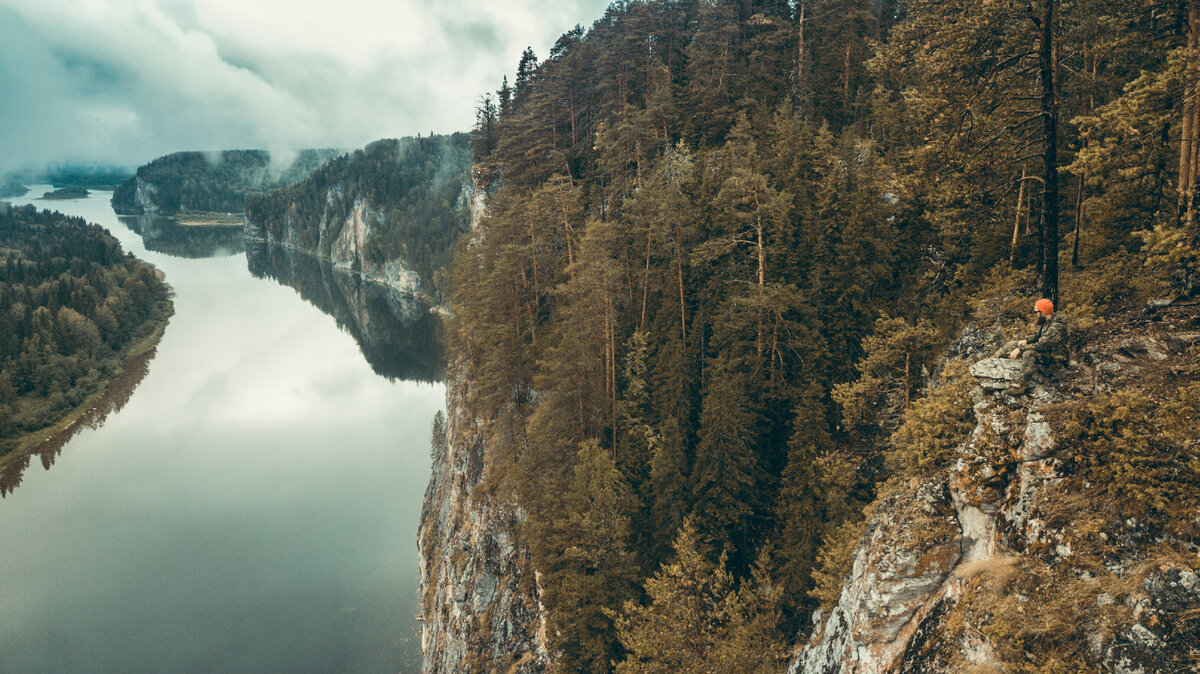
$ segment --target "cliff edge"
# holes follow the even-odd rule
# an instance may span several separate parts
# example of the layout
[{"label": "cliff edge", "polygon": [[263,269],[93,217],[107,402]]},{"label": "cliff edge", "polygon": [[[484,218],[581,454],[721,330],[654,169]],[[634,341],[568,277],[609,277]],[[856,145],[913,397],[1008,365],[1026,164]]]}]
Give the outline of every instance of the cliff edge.
[{"label": "cliff edge", "polygon": [[[422,672],[502,671],[507,672],[539,672],[547,670],[549,662],[537,574],[532,569],[529,551],[513,537],[523,518],[523,511],[480,488],[487,458],[483,421],[472,412],[468,403],[470,385],[465,354],[452,354],[446,376],[446,418],[434,438],[431,480],[427,488],[418,535],[422,606]],[[468,206],[471,215],[472,243],[478,245],[478,223],[486,211],[487,199],[497,177],[474,170]]]},{"label": "cliff edge", "polygon": [[911,471],[882,485],[835,607],[814,615],[814,630],[789,667],[789,674],[994,671],[1067,671],[1160,672],[1193,671],[1200,655],[1200,587],[1196,571],[1200,554],[1200,512],[1194,498],[1200,388],[1195,383],[1200,357],[1200,312],[1195,305],[1160,306],[1098,323],[1074,338],[1072,365],[1028,396],[1009,397],[1004,362],[974,357],[974,427],[955,449],[949,464],[923,474]]}]

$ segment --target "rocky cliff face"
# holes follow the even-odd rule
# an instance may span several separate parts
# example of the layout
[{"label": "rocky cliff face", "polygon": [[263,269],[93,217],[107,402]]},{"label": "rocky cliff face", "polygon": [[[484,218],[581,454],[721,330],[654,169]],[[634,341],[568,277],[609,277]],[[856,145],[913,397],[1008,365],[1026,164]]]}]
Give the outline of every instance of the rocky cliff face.
[{"label": "rocky cliff face", "polygon": [[[331,217],[329,208],[320,216],[316,247],[303,241],[293,213],[285,215],[281,236],[270,237],[260,223],[246,219],[245,234],[248,241],[275,243],[288,249],[309,254],[328,261],[337,269],[359,273],[364,279],[384,284],[404,293],[420,295],[423,289],[419,275],[407,267],[403,260],[390,260],[382,264],[366,262],[365,247],[375,228],[382,224],[385,216],[362,197],[357,197],[346,218]],[[343,197],[341,186],[335,186],[324,194],[327,205]]]},{"label": "rocky cliff face", "polygon": [[[501,671],[506,672],[541,672],[549,667],[537,574],[532,569],[528,551],[516,541],[513,534],[523,517],[521,510],[478,488],[488,459],[482,421],[474,416],[466,402],[471,385],[465,374],[465,357],[452,358],[447,374],[446,438],[443,446],[434,448],[432,476],[426,494],[418,536],[423,614],[422,636],[423,672]],[[474,188],[469,198],[473,234],[485,211],[488,187],[495,177],[474,175]]]},{"label": "rocky cliff face", "polygon": [[465,397],[469,388],[461,361],[451,366],[447,379],[447,418],[445,447],[435,447],[432,475],[427,491],[419,530],[420,568],[423,609],[422,640],[423,672],[505,671],[510,672],[544,672],[548,662],[536,574],[531,571],[528,551],[515,541],[513,534],[522,517],[521,511],[477,489],[487,457],[480,424],[467,409]]},{"label": "rocky cliff face", "polygon": [[139,177],[134,177],[134,198],[135,206],[131,212],[149,216],[159,215],[159,209],[153,197],[157,189],[154,184],[150,183]]},{"label": "rocky cliff face", "polygon": [[[1085,345],[1077,360],[1049,386],[1038,387],[1028,396],[1011,397],[1003,393],[1015,373],[1012,361],[984,360],[973,365],[975,427],[957,448],[953,465],[933,475],[886,483],[857,548],[838,603],[830,612],[815,614],[813,634],[788,669],[789,673],[1011,671],[1011,662],[996,656],[1000,647],[1014,649],[1015,634],[1041,633],[1047,644],[1059,639],[1073,666],[1115,672],[1184,672],[1200,651],[1200,585],[1194,572],[1200,547],[1133,518],[1088,519],[1080,514],[1100,512],[1092,485],[1078,477],[1072,448],[1058,441],[1050,418],[1060,404],[1151,380],[1179,376],[1190,344],[1200,340],[1200,334],[1170,329],[1196,324],[1198,317],[1181,314],[1179,321],[1160,325],[1135,338],[1110,333],[1102,343]],[[1085,619],[1091,627],[1073,632]],[[1031,657],[1028,671],[1040,671]],[[1060,625],[1047,618],[1064,616]]]}]

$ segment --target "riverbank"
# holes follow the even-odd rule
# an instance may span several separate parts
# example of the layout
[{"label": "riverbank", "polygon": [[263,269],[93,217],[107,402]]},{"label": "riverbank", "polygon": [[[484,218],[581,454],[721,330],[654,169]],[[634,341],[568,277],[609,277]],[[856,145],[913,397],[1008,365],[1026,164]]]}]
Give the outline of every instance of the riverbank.
[{"label": "riverbank", "polygon": [[240,213],[208,212],[190,212],[188,213],[181,213],[171,216],[180,226],[209,226],[244,227],[244,215]]},{"label": "riverbank", "polygon": [[173,303],[167,299],[149,334],[129,345],[123,354],[121,367],[78,405],[68,410],[56,421],[38,430],[19,435],[12,439],[14,443],[13,449],[0,456],[0,494],[11,479],[11,469],[16,468],[18,473],[24,469],[33,455],[56,454],[66,442],[84,428],[97,426],[107,415],[123,406],[145,374],[173,313]]}]

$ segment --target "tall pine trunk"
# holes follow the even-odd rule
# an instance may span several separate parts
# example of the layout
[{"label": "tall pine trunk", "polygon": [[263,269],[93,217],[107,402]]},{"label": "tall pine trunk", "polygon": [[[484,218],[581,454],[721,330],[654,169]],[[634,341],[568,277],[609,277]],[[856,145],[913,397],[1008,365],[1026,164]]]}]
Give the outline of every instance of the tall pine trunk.
[{"label": "tall pine trunk", "polygon": [[1200,105],[1197,105],[1197,90],[1194,65],[1192,60],[1197,49],[1200,45],[1200,11],[1195,0],[1188,2],[1188,44],[1187,48],[1188,60],[1184,72],[1184,89],[1181,110],[1181,130],[1178,175],[1178,222],[1190,231],[1195,221],[1195,189],[1197,162],[1197,133],[1200,120]]},{"label": "tall pine trunk", "polygon": [[1058,304],[1058,248],[1059,232],[1057,138],[1058,116],[1058,80],[1057,63],[1058,51],[1055,39],[1058,0],[1044,0],[1039,51],[1044,148],[1043,156],[1044,174],[1043,213],[1040,242],[1040,269],[1038,285],[1042,295]]}]

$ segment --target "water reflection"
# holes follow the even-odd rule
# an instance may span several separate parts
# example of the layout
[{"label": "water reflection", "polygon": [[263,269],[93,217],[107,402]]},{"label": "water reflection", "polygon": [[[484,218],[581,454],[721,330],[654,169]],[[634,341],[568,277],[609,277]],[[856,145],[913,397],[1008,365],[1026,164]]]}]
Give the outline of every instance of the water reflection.
[{"label": "water reflection", "polygon": [[303,299],[334,318],[339,326],[353,337],[374,372],[387,378],[433,383],[441,381],[444,376],[440,321],[420,299],[380,284],[363,280],[358,274],[335,268],[327,261],[271,244],[251,242],[246,251],[249,270],[255,278],[269,278],[297,291]]},{"label": "water reflection", "polygon": [[[120,413],[109,413],[102,428],[81,430],[62,452],[49,448],[28,463],[54,462],[54,470],[25,470],[18,489],[0,502],[0,673],[241,671],[411,673],[420,668],[417,525],[430,469],[428,443],[430,421],[446,397],[440,384],[391,381],[378,375],[378,350],[437,342],[417,329],[400,333],[378,314],[394,314],[380,288],[359,289],[341,273],[305,280],[291,271],[305,259],[270,272],[279,284],[255,279],[240,256],[188,259],[147,249],[136,225],[119,225],[108,203],[111,193],[99,192],[89,199],[51,204],[25,199],[100,223],[122,242],[124,249],[162,269],[176,293],[174,314],[145,377]],[[418,380],[441,368],[431,347],[411,367]],[[321,310],[341,304],[343,331]],[[405,367],[388,367],[393,376],[404,377]],[[266,260],[259,256],[256,269],[267,275]],[[113,390],[133,393],[133,382]],[[389,300],[404,308],[403,295]]]},{"label": "water reflection", "polygon": [[224,225],[181,225],[173,218],[154,216],[118,216],[119,221],[131,230],[142,236],[145,247],[149,250],[184,258],[205,258],[226,256],[241,253],[245,248],[243,227]]},{"label": "water reflection", "polygon": [[123,369],[109,384],[95,405],[65,428],[39,444],[30,451],[0,468],[0,499],[12,494],[21,483],[24,472],[31,464],[34,457],[38,457],[43,467],[48,471],[68,442],[85,428],[96,429],[104,424],[109,415],[120,411],[129,401],[138,386],[148,373],[150,364],[157,352],[157,348],[153,348],[128,361]]}]

